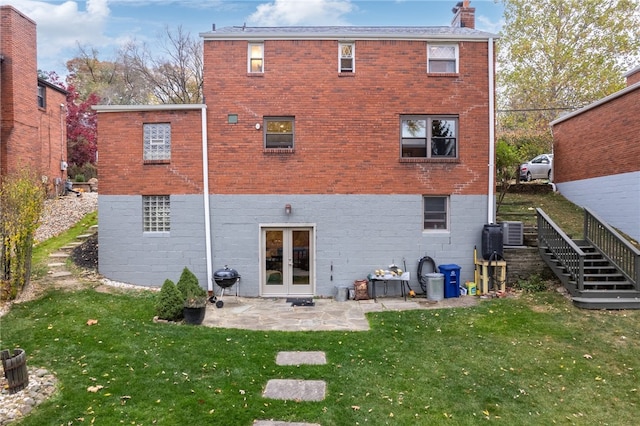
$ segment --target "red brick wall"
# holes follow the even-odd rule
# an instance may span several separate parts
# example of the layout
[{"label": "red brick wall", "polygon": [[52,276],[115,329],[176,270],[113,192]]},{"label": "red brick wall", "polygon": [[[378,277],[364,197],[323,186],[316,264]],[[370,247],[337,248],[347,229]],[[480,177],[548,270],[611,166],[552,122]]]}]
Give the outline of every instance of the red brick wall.
[{"label": "red brick wall", "polygon": [[640,87],[630,92],[578,115],[570,118],[553,126],[554,144],[554,180],[559,183],[636,171],[640,170]]},{"label": "red brick wall", "polygon": [[[488,182],[488,96],[487,43],[460,42],[460,71],[458,75],[439,76],[426,74],[426,43],[415,41],[355,41],[355,73],[339,76],[337,71],[338,41],[265,41],[265,74],[254,76],[247,75],[247,41],[208,41],[204,42],[205,78],[204,94],[208,105],[208,123],[211,191],[215,193],[412,194],[486,194]],[[455,161],[423,162],[400,162],[399,117],[403,114],[459,114],[459,158]],[[295,153],[277,154],[263,152],[263,129],[255,130],[255,123],[263,124],[263,116],[295,116]],[[227,114],[238,114],[238,124],[227,124]]]},{"label": "red brick wall", "polygon": [[4,58],[2,65],[2,175],[16,169],[20,164],[27,163],[35,164],[38,150],[34,151],[32,141],[37,140],[37,131],[38,117],[35,113],[36,103],[37,77],[36,52],[36,27],[35,23],[12,7],[5,6],[0,9],[0,17],[2,25],[1,47]]},{"label": "red brick wall", "polygon": [[[202,157],[201,114],[200,110],[183,111],[103,112],[98,114],[99,156],[98,165],[100,169],[100,193],[106,195],[118,195],[122,194],[139,195],[189,194],[202,193]],[[143,123],[166,123],[171,123],[171,161],[167,164],[143,164]]]},{"label": "red brick wall", "polygon": [[627,76],[626,78],[626,82],[627,86],[630,86],[636,83],[640,82],[640,69],[637,70],[637,71],[632,74]]},{"label": "red brick wall", "polygon": [[64,121],[64,112],[60,108],[60,104],[66,102],[64,94],[47,87],[47,101],[46,108],[37,108],[37,76],[36,23],[10,6],[1,6],[0,11],[0,50],[4,58],[1,75],[0,100],[2,114],[0,156],[0,174],[5,175],[27,166],[37,173],[48,177],[50,181],[60,176],[59,162],[62,157],[66,157],[66,128]]}]

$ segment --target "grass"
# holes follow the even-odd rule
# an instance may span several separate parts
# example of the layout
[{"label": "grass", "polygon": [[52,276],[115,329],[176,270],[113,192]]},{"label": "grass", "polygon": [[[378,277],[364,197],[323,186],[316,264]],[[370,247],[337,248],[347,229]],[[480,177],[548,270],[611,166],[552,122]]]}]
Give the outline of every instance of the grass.
[{"label": "grass", "polygon": [[[25,348],[30,368],[45,367],[58,377],[58,392],[24,419],[21,425],[64,424],[217,424],[250,425],[256,419],[319,423],[325,425],[446,424],[467,425],[496,421],[511,425],[536,424],[634,424],[640,415],[639,373],[640,367],[640,311],[581,311],[556,292],[524,292],[517,298],[487,300],[472,308],[369,313],[370,332],[274,332],[222,329],[151,322],[156,294],[145,292],[107,294],[88,289],[74,292],[51,291],[38,300],[16,305],[0,321],[0,348]],[[277,401],[260,396],[268,380],[279,378],[320,379],[327,381],[327,398],[321,402]],[[324,350],[328,365],[300,366],[277,366],[274,361],[279,350]],[[36,247],[34,255],[43,264],[49,254],[96,222],[90,215],[75,228]],[[549,208],[557,199],[551,194],[524,202],[542,206],[549,214],[562,216],[561,208]],[[98,320],[97,325],[86,325],[89,318]]]},{"label": "grass", "polygon": [[32,255],[32,279],[39,279],[46,275],[48,259],[49,255],[57,250],[73,241],[77,241],[77,236],[86,233],[90,227],[97,224],[97,211],[86,215],[72,227],[64,232],[54,237],[42,242],[34,247]]},{"label": "grass", "polygon": [[[106,294],[88,290],[70,293],[57,291],[35,301],[14,306],[2,321],[1,348],[23,347],[27,352],[29,366],[42,366],[57,374],[60,391],[23,421],[23,425],[91,423],[102,424],[221,424],[250,425],[255,418],[315,422],[326,425],[361,424],[474,424],[496,419],[506,424],[633,424],[640,414],[638,386],[640,366],[640,311],[618,312],[578,310],[557,293],[527,293],[518,298],[488,300],[473,308],[379,313],[369,315],[372,329],[367,332],[262,332],[152,323],[154,295],[148,293]],[[320,402],[275,401],[262,398],[261,393],[269,378],[323,379],[328,383],[327,398]],[[276,366],[275,360],[278,350],[317,350],[326,352],[327,366]],[[87,319],[98,319],[97,325],[86,326]],[[95,393],[87,390],[92,386],[102,387]]]},{"label": "grass", "polygon": [[499,212],[496,214],[499,221],[513,220],[522,222],[526,225],[536,225],[536,214],[535,209],[540,208],[568,235],[575,239],[582,239],[584,231],[584,210],[569,201],[558,193],[551,192],[543,194],[523,193],[507,193]]}]

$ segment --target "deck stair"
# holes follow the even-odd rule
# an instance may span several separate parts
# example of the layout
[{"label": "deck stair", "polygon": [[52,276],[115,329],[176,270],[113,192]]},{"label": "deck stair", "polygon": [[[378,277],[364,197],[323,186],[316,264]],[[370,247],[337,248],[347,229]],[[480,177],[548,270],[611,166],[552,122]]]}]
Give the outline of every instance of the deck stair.
[{"label": "deck stair", "polygon": [[585,209],[585,221],[584,240],[572,240],[540,209],[538,209],[538,246],[542,258],[564,285],[576,306],[589,309],[640,309],[640,251],[628,242],[613,229],[588,209]]}]

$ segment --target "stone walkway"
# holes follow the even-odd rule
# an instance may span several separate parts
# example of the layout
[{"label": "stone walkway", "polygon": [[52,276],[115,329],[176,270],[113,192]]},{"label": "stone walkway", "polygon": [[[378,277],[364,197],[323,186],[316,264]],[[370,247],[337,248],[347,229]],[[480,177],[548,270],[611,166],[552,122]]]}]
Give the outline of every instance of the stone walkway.
[{"label": "stone walkway", "polygon": [[419,297],[411,299],[384,297],[377,300],[369,300],[337,302],[333,299],[314,299],[314,306],[293,306],[284,299],[268,298],[253,298],[225,296],[223,308],[218,308],[209,303],[203,325],[213,327],[258,330],[301,331],[366,331],[370,329],[365,313],[371,312],[433,309],[472,306],[478,303],[478,297],[467,296],[446,299],[436,302]]}]

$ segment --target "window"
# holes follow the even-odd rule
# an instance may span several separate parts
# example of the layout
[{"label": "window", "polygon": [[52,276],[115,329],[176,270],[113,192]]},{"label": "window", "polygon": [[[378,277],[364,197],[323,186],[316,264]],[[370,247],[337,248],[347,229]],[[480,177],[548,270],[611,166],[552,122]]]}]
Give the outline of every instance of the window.
[{"label": "window", "polygon": [[265,118],[265,143],[264,147],[267,149],[293,149],[294,145],[294,118],[281,117],[279,118]]},{"label": "window", "polygon": [[171,125],[168,123],[149,123],[143,125],[144,139],[144,147],[143,160],[147,161],[164,160],[170,160],[171,156]]},{"label": "window", "polygon": [[37,89],[37,104],[39,108],[45,108],[46,106],[46,89],[44,85],[38,84]]},{"label": "window", "polygon": [[428,73],[458,73],[458,46],[453,44],[447,44],[439,45],[429,44],[427,48],[428,68]]},{"label": "window", "polygon": [[143,196],[143,232],[170,232],[170,197],[167,195],[156,195],[154,196]]},{"label": "window", "polygon": [[448,197],[434,196],[424,196],[424,230],[444,230],[448,229],[447,223],[448,201]]},{"label": "window", "polygon": [[263,73],[264,71],[263,65],[264,57],[264,47],[263,43],[250,43],[248,46],[248,73]]},{"label": "window", "polygon": [[401,156],[405,158],[407,157],[430,158],[457,158],[457,135],[458,117],[434,116],[403,116],[401,119]]},{"label": "window", "polygon": [[355,70],[355,58],[354,53],[355,47],[354,43],[339,43],[339,72],[344,73],[353,73]]}]

